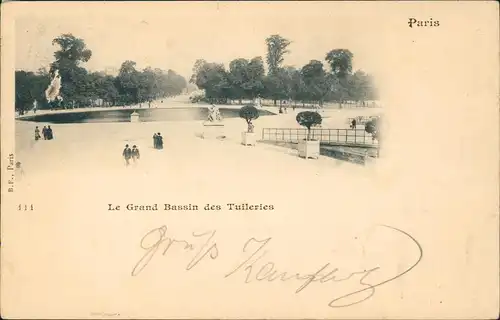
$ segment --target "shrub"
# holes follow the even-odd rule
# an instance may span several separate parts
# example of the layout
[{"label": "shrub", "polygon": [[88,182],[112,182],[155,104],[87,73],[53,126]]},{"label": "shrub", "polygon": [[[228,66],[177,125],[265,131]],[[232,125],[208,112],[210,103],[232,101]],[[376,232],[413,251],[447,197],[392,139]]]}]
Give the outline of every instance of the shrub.
[{"label": "shrub", "polygon": [[191,93],[189,97],[190,102],[195,103],[202,102],[206,102],[205,91],[203,90],[199,90]]},{"label": "shrub", "polygon": [[251,105],[249,105],[242,107],[239,111],[239,116],[247,121],[247,132],[252,133],[254,125],[253,127],[252,121],[258,118],[259,116],[259,110],[255,107]]},{"label": "shrub", "polygon": [[297,114],[296,119],[299,125],[304,126],[308,129],[307,140],[311,140],[310,137],[311,127],[314,125],[320,125],[322,122],[322,118],[320,114],[316,112],[310,111],[304,111]]},{"label": "shrub", "polygon": [[365,126],[365,131],[370,134],[372,134],[372,137],[376,139],[380,138],[379,137],[379,124],[380,126],[379,119],[377,118],[373,118],[373,119],[366,123]]}]

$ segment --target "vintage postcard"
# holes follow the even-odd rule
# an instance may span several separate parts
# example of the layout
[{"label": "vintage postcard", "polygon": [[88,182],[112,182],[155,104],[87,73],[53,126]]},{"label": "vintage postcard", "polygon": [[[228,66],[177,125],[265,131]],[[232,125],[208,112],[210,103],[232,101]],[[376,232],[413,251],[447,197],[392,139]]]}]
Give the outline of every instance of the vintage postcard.
[{"label": "vintage postcard", "polygon": [[3,318],[49,319],[53,318],[106,319],[494,319],[499,316],[499,11],[497,2],[210,2],[11,2],[1,5],[1,314]]}]

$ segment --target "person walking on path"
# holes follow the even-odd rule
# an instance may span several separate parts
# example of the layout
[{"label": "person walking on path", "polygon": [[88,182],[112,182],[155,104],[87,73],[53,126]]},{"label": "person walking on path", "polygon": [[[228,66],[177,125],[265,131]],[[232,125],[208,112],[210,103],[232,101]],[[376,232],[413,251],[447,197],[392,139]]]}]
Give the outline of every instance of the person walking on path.
[{"label": "person walking on path", "polygon": [[42,130],[42,132],[44,140],[47,140],[47,129],[45,125]]},{"label": "person walking on path", "polygon": [[48,140],[52,140],[53,138],[53,132],[51,126],[50,128],[50,124],[47,129],[47,138]]},{"label": "person walking on path", "polygon": [[40,134],[40,130],[39,130],[38,126],[36,126],[35,131],[35,141],[37,141],[41,138]]},{"label": "person walking on path", "polygon": [[155,132],[153,136],[153,140],[154,148],[157,149],[158,149],[158,142],[157,135]]},{"label": "person walking on path", "polygon": [[134,163],[138,160],[140,159],[140,154],[139,150],[136,145],[133,145],[131,152],[131,155]]},{"label": "person walking on path", "polygon": [[161,133],[158,132],[157,137],[157,149],[163,149],[163,136],[162,138]]},{"label": "person walking on path", "polygon": [[130,149],[128,144],[127,143],[122,153],[122,155],[126,163],[126,166],[128,166],[130,162],[130,158],[132,157],[132,153],[131,149]]}]

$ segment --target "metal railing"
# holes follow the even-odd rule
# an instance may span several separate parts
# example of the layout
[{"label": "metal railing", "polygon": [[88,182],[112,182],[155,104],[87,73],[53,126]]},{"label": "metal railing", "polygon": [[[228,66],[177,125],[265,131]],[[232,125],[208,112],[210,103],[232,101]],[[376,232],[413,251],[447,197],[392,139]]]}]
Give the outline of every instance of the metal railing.
[{"label": "metal railing", "polygon": [[[364,129],[333,129],[311,128],[311,139],[318,140],[322,143],[333,145],[368,147],[378,147],[378,139],[373,139],[371,134],[367,133]],[[301,128],[262,128],[262,140],[267,141],[297,142],[306,138],[307,136],[307,129]]]}]

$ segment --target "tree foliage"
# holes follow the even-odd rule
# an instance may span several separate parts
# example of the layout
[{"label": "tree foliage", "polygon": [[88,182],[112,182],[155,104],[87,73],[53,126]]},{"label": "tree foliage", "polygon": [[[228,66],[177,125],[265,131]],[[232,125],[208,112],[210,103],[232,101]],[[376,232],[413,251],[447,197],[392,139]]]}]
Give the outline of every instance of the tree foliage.
[{"label": "tree foliage", "polygon": [[245,119],[248,125],[248,132],[252,132],[252,121],[258,118],[259,118],[259,110],[255,107],[251,105],[249,105],[242,107],[239,111],[239,117]]},{"label": "tree foliage", "polygon": [[284,60],[284,55],[289,53],[288,47],[292,42],[286,39],[281,36],[276,34],[270,36],[266,39],[267,51],[267,61],[269,72],[269,74],[276,74],[281,66]]},{"label": "tree foliage", "polygon": [[316,112],[310,111],[302,111],[304,112],[299,112],[296,117],[296,120],[299,125],[304,126],[308,129],[307,141],[308,140],[310,140],[310,130],[313,125],[320,125],[322,122],[322,118],[320,114]]},{"label": "tree foliage", "polygon": [[344,78],[352,72],[352,63],[353,55],[351,51],[347,49],[335,49],[330,51],[326,55],[325,60],[330,64],[331,70],[333,74],[341,78]]},{"label": "tree foliage", "polygon": [[48,73],[40,73],[36,74],[32,72],[20,71],[16,71],[15,76],[15,106],[16,110],[23,111],[27,110],[33,107],[34,100],[38,101],[38,108],[42,108],[42,103],[45,99],[45,90],[50,83],[50,79]]},{"label": "tree foliage", "polygon": [[54,60],[50,65],[50,72],[40,72],[36,74],[32,72],[16,71],[16,109],[21,110],[31,109],[34,99],[38,101],[40,109],[50,107],[46,102],[44,92],[50,82],[55,70],[59,70],[62,82],[61,91],[65,108],[91,106],[101,101],[107,105],[122,105],[149,101],[163,97],[171,96],[180,94],[187,86],[186,80],[172,70],[155,69],[148,67],[143,70],[138,70],[135,62],[128,60],[123,62],[117,76],[108,75],[103,72],[88,72],[82,65],[92,59],[92,51],[86,47],[85,41],[70,34],[63,34],[53,40],[52,44],[60,48],[54,52]]},{"label": "tree foliage", "polygon": [[379,139],[379,128],[380,122],[379,118],[374,118],[365,124],[365,130],[367,133],[372,134],[373,138],[378,139]]},{"label": "tree foliage", "polygon": [[290,41],[279,35],[272,35],[265,40],[267,47],[266,61],[268,66],[268,74],[265,73],[262,57],[256,57],[250,60],[240,57],[229,62],[228,71],[222,64],[199,59],[194,63],[193,74],[190,81],[206,91],[206,99],[210,102],[226,103],[230,100],[253,99],[258,96],[273,100],[276,106],[277,101],[289,100],[317,103],[321,106],[324,102],[331,101],[342,103],[346,101],[354,101],[363,103],[368,100],[376,100],[376,93],[373,78],[361,70],[352,73],[352,65],[353,55],[348,49],[335,49],[328,52],[325,59],[330,70],[326,69],[322,61],[318,60],[312,60],[301,68],[283,65],[285,56],[289,51]]}]

